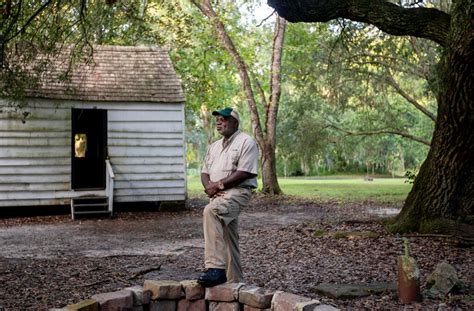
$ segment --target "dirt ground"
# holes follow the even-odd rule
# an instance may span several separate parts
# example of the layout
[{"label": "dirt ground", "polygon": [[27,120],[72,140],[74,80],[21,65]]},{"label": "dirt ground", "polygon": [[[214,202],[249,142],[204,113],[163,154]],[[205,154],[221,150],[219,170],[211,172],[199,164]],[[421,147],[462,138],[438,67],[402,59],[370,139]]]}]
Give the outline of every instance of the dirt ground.
[{"label": "dirt ground", "polygon": [[[386,233],[379,220],[396,211],[401,207],[370,202],[350,203],[329,202],[321,203],[285,197],[274,200],[258,195],[241,214],[240,226],[242,261],[246,283],[294,293],[318,299],[341,309],[428,310],[474,310],[474,252],[472,248],[459,248],[453,239],[442,237],[425,237],[414,235],[409,237],[413,257],[418,261],[423,281],[439,262],[446,261],[455,267],[462,282],[467,285],[459,293],[407,305],[398,304],[395,293],[390,293],[351,300],[337,300],[320,296],[313,291],[313,287],[321,283],[347,284],[381,282],[396,282],[396,258],[404,251],[399,237]],[[201,223],[201,213],[206,203],[205,199],[196,198],[188,201],[187,210],[180,212],[122,212],[112,219],[84,219],[72,222],[69,215],[0,219],[0,305],[7,310],[44,310],[65,305],[89,298],[93,294],[117,290],[134,285],[142,285],[145,279],[167,279],[180,280],[197,278],[203,267],[203,241]]]}]

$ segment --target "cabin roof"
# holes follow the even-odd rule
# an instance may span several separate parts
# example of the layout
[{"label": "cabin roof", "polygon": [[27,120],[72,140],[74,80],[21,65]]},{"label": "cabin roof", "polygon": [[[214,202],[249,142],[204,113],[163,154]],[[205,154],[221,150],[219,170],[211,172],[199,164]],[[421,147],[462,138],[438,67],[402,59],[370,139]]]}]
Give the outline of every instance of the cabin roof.
[{"label": "cabin roof", "polygon": [[55,58],[48,64],[47,69],[41,74],[38,85],[26,91],[27,96],[40,98],[97,101],[157,102],[174,103],[183,103],[185,99],[180,80],[176,73],[169,57],[167,49],[155,47],[107,46],[94,46],[92,57],[84,62],[75,62],[71,70],[67,70],[70,66],[70,50],[64,49],[61,55]]}]

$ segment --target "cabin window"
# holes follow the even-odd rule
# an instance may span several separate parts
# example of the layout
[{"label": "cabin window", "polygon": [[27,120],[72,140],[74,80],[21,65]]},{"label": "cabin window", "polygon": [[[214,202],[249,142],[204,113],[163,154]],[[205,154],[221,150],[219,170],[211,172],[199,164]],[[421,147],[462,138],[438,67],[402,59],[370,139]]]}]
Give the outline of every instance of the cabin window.
[{"label": "cabin window", "polygon": [[85,134],[75,134],[75,157],[78,158],[85,158],[87,150],[87,135]]}]

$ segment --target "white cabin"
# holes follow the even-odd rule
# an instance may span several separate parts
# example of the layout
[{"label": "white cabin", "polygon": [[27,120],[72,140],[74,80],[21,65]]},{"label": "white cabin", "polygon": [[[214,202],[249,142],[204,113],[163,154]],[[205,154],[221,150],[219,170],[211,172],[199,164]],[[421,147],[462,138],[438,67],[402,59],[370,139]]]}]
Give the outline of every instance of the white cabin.
[{"label": "white cabin", "polygon": [[184,129],[184,111],[185,99],[181,85],[166,50],[155,47],[137,47],[95,46],[92,62],[76,65],[65,79],[57,80],[67,71],[68,57],[58,57],[42,76],[40,84],[27,92],[23,110],[12,109],[7,99],[0,99],[0,216],[2,207],[56,205],[71,204],[72,198],[90,196],[107,196],[112,202],[147,202],[184,201],[186,196],[186,175]]}]

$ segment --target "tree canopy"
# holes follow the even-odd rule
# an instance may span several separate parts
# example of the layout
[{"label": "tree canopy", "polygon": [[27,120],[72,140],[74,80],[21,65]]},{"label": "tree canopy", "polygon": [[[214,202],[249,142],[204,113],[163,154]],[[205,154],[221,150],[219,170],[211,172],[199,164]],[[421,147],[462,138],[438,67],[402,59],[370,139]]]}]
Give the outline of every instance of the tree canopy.
[{"label": "tree canopy", "polygon": [[338,18],[343,18],[374,25],[385,32],[396,35],[412,36],[428,39],[444,47],[438,74],[439,87],[437,91],[438,109],[433,137],[427,159],[423,164],[402,210],[392,228],[399,231],[440,231],[473,236],[474,186],[474,160],[472,156],[474,149],[474,114],[472,86],[474,79],[473,67],[474,59],[474,26],[471,21],[474,8],[471,0],[461,0],[454,2],[449,14],[435,8],[417,7],[405,7],[386,1],[364,0],[349,1],[345,0],[329,1],[305,0],[296,2],[285,0],[268,0],[269,4],[290,21],[323,22]]},{"label": "tree canopy", "polygon": [[[210,111],[218,107],[233,106],[239,109],[242,115],[244,130],[254,133],[275,150],[275,160],[270,169],[281,175],[308,175],[341,172],[378,173],[398,175],[408,170],[420,171],[396,227],[406,230],[419,230],[440,219],[453,221],[471,219],[473,206],[467,198],[472,197],[473,167],[469,154],[472,150],[472,93],[472,31],[469,18],[473,3],[467,0],[457,1],[451,6],[449,1],[400,2],[367,0],[347,1],[303,1],[271,0],[267,2],[282,16],[292,23],[286,26],[285,39],[281,41],[281,92],[274,93],[273,82],[280,82],[272,77],[272,58],[276,16],[258,20],[253,11],[261,5],[260,1],[249,0],[209,2],[217,15],[211,18],[197,9],[190,0],[76,1],[7,1],[2,11],[0,42],[2,67],[0,81],[3,96],[21,96],[21,89],[35,82],[34,77],[24,75],[22,65],[41,53],[54,57],[65,46],[73,47],[75,52],[71,64],[78,58],[91,57],[94,44],[137,45],[149,44],[167,46],[184,86],[187,98],[186,115],[188,166],[198,170],[207,144],[215,138]],[[234,53],[217,39],[222,28],[235,48]],[[248,77],[247,88],[242,88],[243,67],[236,66],[236,61],[244,64]],[[47,66],[47,62],[36,64],[38,74]],[[271,104],[274,98],[279,98],[278,107]],[[199,6],[205,2],[195,1]]]}]

